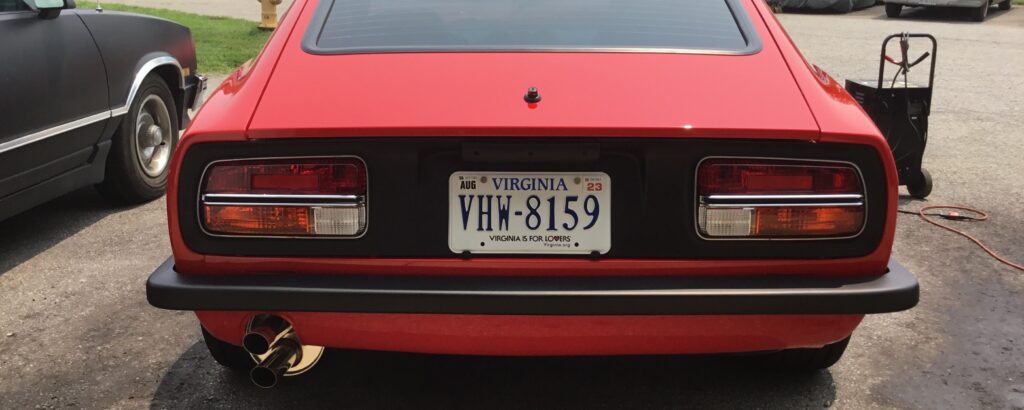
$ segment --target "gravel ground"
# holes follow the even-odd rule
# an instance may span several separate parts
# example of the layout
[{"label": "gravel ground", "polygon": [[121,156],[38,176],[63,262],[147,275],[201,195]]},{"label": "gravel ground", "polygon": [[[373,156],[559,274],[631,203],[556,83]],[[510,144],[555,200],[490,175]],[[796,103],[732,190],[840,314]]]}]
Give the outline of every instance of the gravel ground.
[{"label": "gravel ground", "polygon": [[[828,372],[802,376],[767,374],[749,370],[727,358],[581,358],[507,359],[332,351],[314,371],[268,392],[251,386],[246,379],[223,370],[207,355],[192,314],[153,309],[145,302],[144,285],[147,275],[169,255],[163,200],[135,208],[113,208],[87,188],[0,224],[0,408],[213,408],[220,407],[259,408],[292,406],[374,408],[532,408],[599,407],[625,408],[738,407],[765,408],[1024,408],[1024,274],[999,265],[970,243],[904,214],[899,218],[895,256],[921,278],[922,304],[908,312],[868,317],[856,334],[844,360]],[[883,35],[903,30],[934,33],[940,42],[938,79],[926,163],[937,183],[929,204],[954,203],[984,208],[992,217],[987,223],[957,223],[1015,261],[1024,261],[1024,179],[1024,76],[1024,8],[992,13],[985,24],[971,23],[951,12],[915,12],[900,20],[883,19],[881,7],[846,15],[786,14],[779,16],[806,56],[839,79],[871,77],[877,69],[878,46]],[[926,203],[902,199],[903,206],[912,210]]]}]

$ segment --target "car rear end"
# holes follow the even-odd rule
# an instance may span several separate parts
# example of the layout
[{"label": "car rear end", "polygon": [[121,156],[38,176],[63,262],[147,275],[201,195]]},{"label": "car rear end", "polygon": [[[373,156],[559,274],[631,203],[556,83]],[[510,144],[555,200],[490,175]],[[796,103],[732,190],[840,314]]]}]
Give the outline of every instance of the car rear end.
[{"label": "car rear end", "polygon": [[[896,204],[895,167],[885,143],[854,101],[804,64],[760,2],[736,0],[676,5],[609,2],[577,16],[580,25],[547,35],[539,31],[567,12],[556,7],[535,12],[496,2],[468,7],[477,19],[448,21],[444,1],[413,5],[321,0],[295,3],[262,56],[216,91],[191,128],[175,160],[168,206],[174,256],[151,276],[147,295],[156,307],[196,311],[207,333],[235,346],[269,317],[283,319],[302,345],[434,353],[512,355],[578,355],[754,352],[827,346],[847,339],[865,314],[905,310],[917,302],[917,281],[890,258]],[[409,21],[424,25],[373,36],[371,27],[345,28],[343,23],[368,19],[384,24]],[[650,30],[588,30],[643,20]],[[442,24],[422,16],[437,11]],[[675,18],[687,24],[666,28]]]}]

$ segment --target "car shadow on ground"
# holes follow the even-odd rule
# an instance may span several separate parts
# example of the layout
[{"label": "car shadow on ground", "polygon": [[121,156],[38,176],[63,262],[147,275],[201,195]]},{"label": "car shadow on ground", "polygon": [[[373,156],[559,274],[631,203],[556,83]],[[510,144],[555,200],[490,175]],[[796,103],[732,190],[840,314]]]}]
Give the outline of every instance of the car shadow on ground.
[{"label": "car shadow on ground", "polygon": [[818,408],[830,406],[837,394],[831,372],[825,371],[808,374],[783,374],[761,370],[751,366],[749,358],[738,357],[678,356],[519,358],[432,355],[338,350],[329,350],[321,362],[307,374],[285,379],[278,387],[266,390],[253,386],[247,376],[224,369],[213,361],[202,342],[197,342],[183,353],[161,380],[150,408],[254,408],[334,407],[361,408],[640,408],[723,407],[754,408]]},{"label": "car shadow on ground", "polygon": [[134,207],[115,205],[101,197],[92,187],[87,187],[61,197],[0,222],[0,276],[21,264],[109,215],[129,209]]},{"label": "car shadow on ground", "polygon": [[916,198],[904,192],[899,192],[897,199],[897,206],[899,210],[917,212],[921,208],[931,205],[936,205],[930,202],[927,198],[923,199]]},{"label": "car shadow on ground", "polygon": [[[887,17],[883,6],[876,5],[866,8],[852,11],[848,13],[843,13],[828,9],[819,10],[786,8],[782,13],[787,14],[814,15],[829,16],[858,15],[874,16],[872,18],[878,20],[886,20],[901,21],[899,20],[937,22],[959,24],[983,24],[970,19],[970,9],[966,8],[942,7],[904,7],[900,17],[895,19]],[[1005,15],[1011,11],[998,10],[994,5],[988,11],[986,21],[995,20]]]},{"label": "car shadow on ground", "polygon": [[987,16],[984,22],[978,22],[971,19],[971,9],[967,8],[949,7],[904,7],[900,17],[895,19],[886,16],[883,8],[881,14],[873,18],[879,20],[896,20],[921,21],[936,22],[958,24],[983,24],[991,21],[996,20],[1010,12],[1007,10],[998,10],[994,5],[987,11]]}]

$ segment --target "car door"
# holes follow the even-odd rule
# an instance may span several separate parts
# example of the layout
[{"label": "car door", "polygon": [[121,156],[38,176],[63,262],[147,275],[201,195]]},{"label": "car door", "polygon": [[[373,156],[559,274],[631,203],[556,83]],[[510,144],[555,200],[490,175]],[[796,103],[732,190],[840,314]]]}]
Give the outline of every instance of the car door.
[{"label": "car door", "polygon": [[58,176],[88,163],[110,117],[105,73],[100,54],[82,20],[73,11],[65,10],[56,18],[44,19],[21,0],[0,0],[0,199]]}]

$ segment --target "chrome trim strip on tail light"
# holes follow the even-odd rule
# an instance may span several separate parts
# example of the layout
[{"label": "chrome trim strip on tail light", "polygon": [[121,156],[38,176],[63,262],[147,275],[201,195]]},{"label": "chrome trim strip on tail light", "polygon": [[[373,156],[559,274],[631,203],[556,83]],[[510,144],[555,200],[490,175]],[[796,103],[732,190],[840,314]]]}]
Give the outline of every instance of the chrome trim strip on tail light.
[{"label": "chrome trim strip on tail light", "polygon": [[[697,202],[694,225],[697,234],[702,240],[717,241],[800,241],[837,240],[855,238],[865,231],[868,212],[865,180],[859,167],[852,162],[803,158],[747,157],[714,156],[704,158],[698,163],[694,171],[694,197]],[[775,165],[795,167],[807,167],[807,163],[837,164],[853,169],[859,181],[859,193],[799,194],[717,194],[701,195],[700,169],[707,160],[749,160],[766,162],[758,165]],[[739,228],[745,223],[749,226],[753,225],[753,219],[758,209],[779,208],[807,209],[813,207],[838,209],[859,208],[864,210],[860,218],[860,228],[854,234],[834,236],[754,236],[749,232],[744,235]],[[719,224],[716,228],[725,235],[708,235],[707,212],[713,209],[720,212],[737,211],[724,216],[734,218],[723,225]]]},{"label": "chrome trim strip on tail light", "polygon": [[211,199],[216,200],[222,200],[229,201],[239,199],[258,199],[270,201],[291,199],[314,200],[320,200],[357,201],[361,199],[361,196],[355,195],[293,195],[271,194],[203,194],[203,200]]},{"label": "chrome trim strip on tail light", "polygon": [[851,199],[855,199],[859,200],[865,197],[860,194],[823,194],[819,195],[709,195],[705,197],[710,200],[753,200],[751,201],[778,199],[786,200],[809,199],[827,199],[832,200]]},{"label": "chrome trim strip on tail light", "polygon": [[785,202],[781,201],[777,202],[753,203],[707,203],[708,198],[701,197],[700,206],[708,208],[745,208],[768,207],[856,207],[863,206],[865,202],[838,202],[834,203],[824,202],[805,203],[795,202]]},{"label": "chrome trim strip on tail light", "polygon": [[365,202],[361,201],[350,203],[335,203],[313,202],[301,202],[297,201],[291,202],[203,202],[202,205],[217,206],[307,206],[330,207],[361,207],[365,206]]}]

